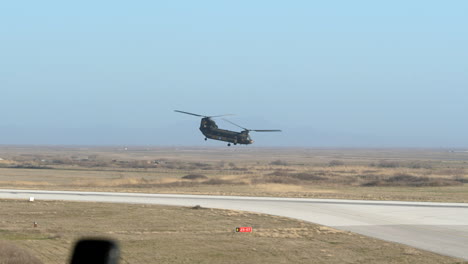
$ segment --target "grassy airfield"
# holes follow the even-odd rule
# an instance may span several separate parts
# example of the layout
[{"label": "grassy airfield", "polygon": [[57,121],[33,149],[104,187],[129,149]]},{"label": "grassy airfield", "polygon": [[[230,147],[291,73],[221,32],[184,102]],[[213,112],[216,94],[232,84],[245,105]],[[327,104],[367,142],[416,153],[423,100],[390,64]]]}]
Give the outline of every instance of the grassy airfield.
[{"label": "grassy airfield", "polygon": [[[0,151],[0,188],[99,191],[233,195],[386,200],[468,202],[468,153],[443,150],[421,150],[389,149],[381,150],[339,149],[273,149],[240,147],[200,148],[185,148],[109,147],[105,148],[29,147],[1,146]],[[463,263],[458,260],[396,244],[286,218],[233,211],[160,206],[61,202],[0,200],[0,259],[22,256],[24,260],[10,263],[65,263],[76,238],[91,236],[104,236],[120,241],[122,250],[122,263]],[[255,232],[248,234],[236,234],[233,229],[238,226],[252,226]],[[27,253],[15,254],[25,249],[38,258],[30,257]],[[34,229],[33,221],[40,225]]]},{"label": "grassy airfield", "polygon": [[[32,202],[12,200],[0,200],[2,211],[0,222],[0,259],[6,263],[67,263],[71,249],[76,239],[83,237],[105,237],[118,240],[122,251],[121,263],[463,263],[457,259],[443,256],[402,245],[383,241],[296,220],[280,217],[236,211],[150,205],[139,205],[40,201]],[[234,233],[237,226],[253,226],[253,233]],[[31,254],[37,258],[36,262],[31,261]],[[33,228],[33,222],[37,222],[38,226]],[[15,262],[16,259],[28,260]]]},{"label": "grassy airfield", "polygon": [[7,147],[0,147],[0,188],[133,192],[156,193],[177,193],[231,195],[356,199],[381,200],[460,202],[468,202],[468,152],[450,152],[446,150],[364,149],[282,149],[248,148],[242,147],[198,148],[147,148],[141,147],[117,148]]}]

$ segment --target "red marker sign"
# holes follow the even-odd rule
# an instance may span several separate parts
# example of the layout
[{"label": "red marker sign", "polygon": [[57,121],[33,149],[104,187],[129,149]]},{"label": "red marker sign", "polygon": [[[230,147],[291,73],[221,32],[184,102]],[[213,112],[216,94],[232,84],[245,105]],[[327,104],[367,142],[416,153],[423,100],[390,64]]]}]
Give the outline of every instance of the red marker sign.
[{"label": "red marker sign", "polygon": [[237,227],[236,230],[236,232],[252,232],[252,227]]}]

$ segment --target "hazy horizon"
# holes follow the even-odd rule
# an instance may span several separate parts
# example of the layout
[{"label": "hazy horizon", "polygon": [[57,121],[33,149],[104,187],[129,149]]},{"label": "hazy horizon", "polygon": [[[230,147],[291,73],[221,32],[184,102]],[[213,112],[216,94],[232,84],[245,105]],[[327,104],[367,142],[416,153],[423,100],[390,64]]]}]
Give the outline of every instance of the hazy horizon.
[{"label": "hazy horizon", "polygon": [[[282,133],[251,133],[255,147],[402,148],[466,148],[468,94],[468,1],[404,1],[381,2],[367,1],[336,1],[315,3],[307,1],[288,3],[277,1],[238,1],[234,2],[198,1],[153,2],[83,1],[74,3],[50,1],[28,3],[6,2],[0,11],[0,87],[1,102],[0,145],[226,146],[224,142],[205,140],[199,129],[199,118],[173,112],[177,109],[204,115],[236,114],[228,119],[249,129],[283,129]],[[240,129],[222,120],[217,120],[219,127],[236,131]]]}]

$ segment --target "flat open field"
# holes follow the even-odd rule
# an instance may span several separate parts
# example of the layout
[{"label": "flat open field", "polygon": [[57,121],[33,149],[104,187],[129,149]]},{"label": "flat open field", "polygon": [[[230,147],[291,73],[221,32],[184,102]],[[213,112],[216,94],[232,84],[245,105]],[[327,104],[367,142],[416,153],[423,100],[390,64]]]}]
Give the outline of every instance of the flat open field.
[{"label": "flat open field", "polygon": [[[77,239],[84,237],[105,237],[119,241],[121,249],[121,263],[462,263],[461,260],[415,249],[407,246],[382,241],[305,222],[279,217],[235,211],[149,205],[139,205],[40,201],[32,202],[12,200],[0,200],[1,215],[0,222],[0,257],[1,263],[66,263],[74,243]],[[253,233],[234,233],[237,226],[253,226]],[[33,228],[33,222],[37,222],[38,226]]]},{"label": "flat open field", "polygon": [[0,146],[0,188],[134,192],[157,193],[176,193],[265,196],[386,200],[458,202],[468,202],[468,152],[437,149],[350,149],[254,148],[241,146],[212,148],[166,147],[48,147]]}]

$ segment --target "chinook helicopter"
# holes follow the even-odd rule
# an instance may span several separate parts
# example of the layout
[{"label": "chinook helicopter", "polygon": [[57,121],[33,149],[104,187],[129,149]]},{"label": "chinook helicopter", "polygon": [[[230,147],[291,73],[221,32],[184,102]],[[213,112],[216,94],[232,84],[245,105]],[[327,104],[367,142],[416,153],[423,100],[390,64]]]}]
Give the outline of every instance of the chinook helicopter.
[{"label": "chinook helicopter", "polygon": [[250,138],[249,133],[250,131],[259,132],[281,132],[281,130],[260,130],[248,129],[238,125],[228,120],[222,119],[238,127],[243,129],[243,131],[239,132],[221,129],[220,129],[212,118],[226,116],[228,115],[206,116],[187,112],[176,110],[173,111],[194,116],[202,117],[200,125],[200,130],[205,137],[205,142],[208,138],[211,139],[228,142],[227,146],[231,146],[231,143],[235,145],[240,144],[246,144],[244,145],[252,144],[254,141]]}]

